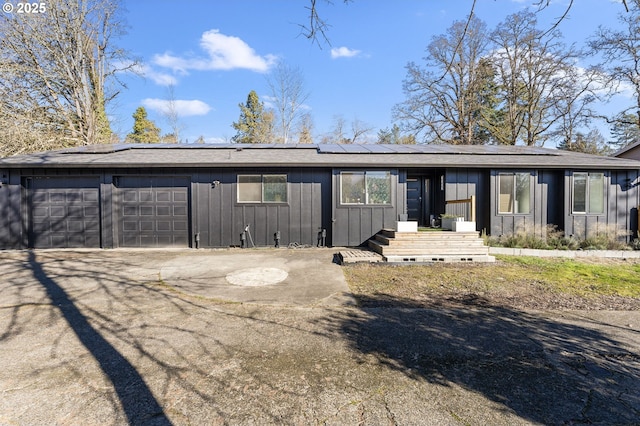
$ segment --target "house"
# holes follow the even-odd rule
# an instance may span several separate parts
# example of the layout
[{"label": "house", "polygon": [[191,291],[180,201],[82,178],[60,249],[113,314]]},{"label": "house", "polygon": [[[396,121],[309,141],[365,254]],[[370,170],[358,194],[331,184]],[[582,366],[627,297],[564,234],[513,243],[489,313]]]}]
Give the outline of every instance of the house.
[{"label": "house", "polygon": [[293,244],[343,246],[359,246],[383,228],[395,228],[398,218],[416,221],[422,226],[428,226],[446,212],[474,218],[478,230],[493,235],[511,234],[522,228],[543,235],[547,225],[555,225],[568,235],[585,236],[607,226],[634,234],[638,233],[639,161],[539,148],[512,146],[388,145],[161,145],[96,145],[0,159],[0,249],[68,247],[191,247],[268,246]]},{"label": "house", "polygon": [[620,149],[612,155],[615,157],[623,158],[627,159],[640,160],[640,140],[630,144]]}]

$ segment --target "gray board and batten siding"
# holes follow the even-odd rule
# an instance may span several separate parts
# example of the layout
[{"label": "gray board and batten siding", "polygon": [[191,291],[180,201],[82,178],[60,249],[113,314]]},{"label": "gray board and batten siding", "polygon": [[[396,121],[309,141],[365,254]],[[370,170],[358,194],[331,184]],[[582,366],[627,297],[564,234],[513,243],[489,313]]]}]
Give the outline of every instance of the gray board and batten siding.
[{"label": "gray board and batten siding", "polygon": [[[0,249],[35,247],[226,247],[252,243],[257,246],[273,246],[278,232],[281,247],[291,243],[317,246],[319,240],[333,246],[354,246],[362,244],[382,228],[393,228],[399,217],[420,215],[421,225],[445,212],[445,202],[475,197],[478,228],[492,235],[510,234],[524,227],[543,232],[547,224],[555,224],[569,235],[583,235],[605,226],[637,233],[638,179],[639,161],[595,156],[539,148],[483,146],[413,145],[152,145],[97,145],[0,159]],[[597,172],[605,175],[606,209],[596,214],[572,212],[572,180],[577,172]],[[348,174],[379,178],[390,183],[388,200],[370,204],[341,199],[341,181]],[[499,175],[517,173],[528,175],[531,194],[528,209],[508,214],[499,211]],[[271,176],[286,176],[286,197],[272,200],[241,200],[238,191],[240,176],[263,180]],[[241,239],[248,224],[251,241]]]},{"label": "gray board and batten siding", "polygon": [[[194,246],[203,247],[225,247],[242,245],[241,235],[248,224],[249,227],[245,242],[246,246],[275,246],[275,233],[280,233],[280,244],[317,245],[319,233],[330,226],[330,205],[322,202],[330,198],[330,170],[280,167],[272,168],[257,167],[253,168],[215,169],[204,168],[193,175],[192,188],[194,210],[193,214],[194,232]],[[261,176],[266,174],[287,175],[287,200],[280,202],[238,202],[238,175]]]}]

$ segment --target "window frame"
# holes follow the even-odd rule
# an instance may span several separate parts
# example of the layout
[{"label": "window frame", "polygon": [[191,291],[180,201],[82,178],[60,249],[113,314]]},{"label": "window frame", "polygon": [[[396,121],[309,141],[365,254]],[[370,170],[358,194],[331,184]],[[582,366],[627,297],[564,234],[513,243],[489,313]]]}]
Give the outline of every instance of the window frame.
[{"label": "window frame", "polygon": [[[245,173],[243,174],[237,174],[236,179],[236,203],[244,205],[251,204],[289,204],[289,185],[288,174],[284,173]],[[265,199],[265,177],[284,177],[285,181],[284,183],[285,187],[285,200],[277,200],[273,201]],[[241,200],[241,183],[240,181],[241,177],[257,177],[260,176],[260,200]]]},{"label": "window frame", "polygon": [[[581,216],[585,215],[602,216],[606,214],[607,194],[607,173],[600,171],[575,171],[571,173],[570,190],[571,188],[571,197],[570,201],[571,205],[571,214]],[[591,209],[592,205],[591,195],[592,189],[592,176],[595,176],[599,175],[602,181],[602,187],[600,192],[601,200],[601,208],[598,212]],[[576,205],[576,176],[578,175],[585,176],[584,201],[584,211],[579,211],[575,209]]]},{"label": "window frame", "polygon": [[[513,215],[511,216],[520,215],[531,215],[533,200],[533,193],[531,185],[532,172],[528,171],[499,171],[497,174],[497,211],[498,215]],[[516,212],[516,205],[518,192],[517,177],[523,175],[527,177],[528,205],[527,211],[523,212]],[[512,178],[511,184],[512,188],[511,194],[512,202],[511,211],[501,211],[501,202],[500,198],[502,194],[501,189],[501,180],[503,176]]]},{"label": "window frame", "polygon": [[[357,207],[393,207],[394,203],[393,202],[394,193],[393,184],[393,170],[387,169],[382,170],[370,169],[365,170],[341,170],[338,174],[339,183],[338,200],[340,206]],[[388,203],[378,203],[370,202],[371,195],[369,193],[369,184],[367,180],[367,175],[379,175],[385,173],[388,184]],[[346,202],[343,191],[345,189],[343,175],[361,175],[364,177],[363,182],[363,202]]]}]

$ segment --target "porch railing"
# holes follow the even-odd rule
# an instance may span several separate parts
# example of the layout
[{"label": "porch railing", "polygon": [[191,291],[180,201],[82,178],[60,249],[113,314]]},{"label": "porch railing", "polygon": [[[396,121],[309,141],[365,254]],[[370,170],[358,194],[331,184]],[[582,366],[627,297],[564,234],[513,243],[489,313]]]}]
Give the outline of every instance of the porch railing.
[{"label": "porch railing", "polygon": [[472,196],[467,199],[454,200],[450,200],[445,202],[445,213],[461,217],[464,217],[466,221],[476,221],[476,196]]}]

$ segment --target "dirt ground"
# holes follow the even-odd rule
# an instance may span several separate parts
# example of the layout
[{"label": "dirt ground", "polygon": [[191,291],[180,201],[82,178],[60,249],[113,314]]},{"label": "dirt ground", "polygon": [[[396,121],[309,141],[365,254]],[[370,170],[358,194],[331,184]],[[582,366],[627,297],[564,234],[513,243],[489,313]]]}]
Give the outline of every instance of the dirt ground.
[{"label": "dirt ground", "polygon": [[159,262],[148,253],[137,259],[129,253],[69,258],[58,254],[21,253],[4,256],[0,268],[0,425],[183,425],[208,424],[391,425],[638,424],[640,408],[640,313],[636,311],[553,311],[527,310],[461,299],[457,306],[420,308],[404,300],[359,306],[283,306],[255,303],[230,303],[189,293],[187,288],[177,289],[140,272],[138,261]]}]

